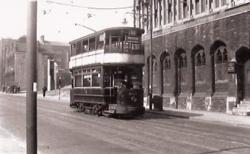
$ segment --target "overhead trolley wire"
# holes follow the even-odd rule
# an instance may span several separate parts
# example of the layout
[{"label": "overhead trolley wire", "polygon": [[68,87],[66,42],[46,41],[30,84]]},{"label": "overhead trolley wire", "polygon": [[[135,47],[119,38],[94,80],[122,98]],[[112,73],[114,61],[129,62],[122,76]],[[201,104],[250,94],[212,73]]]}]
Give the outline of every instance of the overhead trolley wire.
[{"label": "overhead trolley wire", "polygon": [[126,9],[133,8],[133,6],[118,7],[112,7],[106,8],[96,7],[84,6],[78,5],[67,3],[58,2],[49,0],[45,1],[48,3],[60,5],[65,6],[75,7],[88,9],[97,10],[113,10]]}]

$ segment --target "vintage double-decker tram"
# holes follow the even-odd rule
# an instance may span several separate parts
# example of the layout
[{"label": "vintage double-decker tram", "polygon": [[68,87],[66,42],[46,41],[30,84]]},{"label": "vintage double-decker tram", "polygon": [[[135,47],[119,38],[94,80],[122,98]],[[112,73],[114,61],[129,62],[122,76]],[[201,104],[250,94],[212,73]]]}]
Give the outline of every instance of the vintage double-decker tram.
[{"label": "vintage double-decker tram", "polygon": [[102,115],[102,114],[117,115],[139,115],[144,113],[143,100],[142,73],[142,68],[144,64],[144,54],[143,47],[141,43],[141,37],[143,30],[137,28],[127,27],[115,27],[102,30],[83,37],[70,42],[71,48],[71,53],[69,65],[73,77],[72,82],[72,88],[70,92],[70,106],[95,114]]}]

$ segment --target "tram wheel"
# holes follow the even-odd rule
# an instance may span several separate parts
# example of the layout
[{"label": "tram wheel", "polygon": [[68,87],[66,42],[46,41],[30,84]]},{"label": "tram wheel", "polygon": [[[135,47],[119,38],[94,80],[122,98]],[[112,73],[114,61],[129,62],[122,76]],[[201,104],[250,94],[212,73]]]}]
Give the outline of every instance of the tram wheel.
[{"label": "tram wheel", "polygon": [[97,108],[97,114],[98,116],[102,116],[103,110],[103,105],[98,105]]},{"label": "tram wheel", "polygon": [[98,113],[98,106],[96,105],[95,104],[92,108],[92,113],[95,115],[99,114]]}]

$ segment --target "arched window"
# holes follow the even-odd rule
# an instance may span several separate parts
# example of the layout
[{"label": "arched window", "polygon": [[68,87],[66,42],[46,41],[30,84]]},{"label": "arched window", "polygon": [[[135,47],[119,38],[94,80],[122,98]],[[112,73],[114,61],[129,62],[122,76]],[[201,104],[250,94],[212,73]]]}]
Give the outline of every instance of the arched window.
[{"label": "arched window", "polygon": [[182,68],[183,66],[183,60],[181,56],[178,60],[179,60],[179,68]]},{"label": "arched window", "polygon": [[200,66],[201,64],[201,57],[200,53],[197,53],[195,59],[195,66]]},{"label": "arched window", "polygon": [[227,76],[227,68],[228,54],[226,48],[226,46],[222,45],[218,47],[215,51],[214,55],[215,55],[214,59],[215,63],[215,81],[224,80],[226,80]]},{"label": "arched window", "polygon": [[206,64],[206,60],[204,50],[202,49],[198,51],[195,55],[195,66],[199,66],[204,65]]},{"label": "arched window", "polygon": [[183,67],[182,65],[183,69],[185,67],[186,69],[187,65],[187,58],[186,53],[182,53],[181,56],[181,58],[183,62]]},{"label": "arched window", "polygon": [[206,65],[206,59],[204,51],[203,51],[201,55],[201,65]]},{"label": "arched window", "polygon": [[225,47],[226,46],[222,46],[218,48],[215,52],[215,63],[218,64],[223,63],[227,63],[228,59],[227,51]]},{"label": "arched window", "polygon": [[179,66],[178,64],[179,68],[186,68],[187,66],[187,60],[186,53],[181,53],[181,54],[178,59],[179,63],[178,61]]},{"label": "arched window", "polygon": [[223,63],[226,63],[228,60],[227,52],[226,48],[224,48],[223,55]]},{"label": "arched window", "polygon": [[[195,48],[193,52],[194,54],[194,67],[195,65],[194,69],[195,81],[194,79],[195,83],[195,87],[197,83],[198,84],[204,83],[205,79],[205,73],[206,75],[205,71],[206,71],[204,67],[206,63],[206,59],[205,55],[204,48],[200,46],[199,46]],[[197,87],[194,88],[197,90]]]},{"label": "arched window", "polygon": [[171,68],[171,65],[170,56],[168,55],[164,58],[163,63],[163,70],[167,70]]},{"label": "arched window", "polygon": [[216,55],[215,53],[216,57],[216,62],[217,64],[222,63],[222,54],[220,50],[217,50]]},{"label": "arched window", "polygon": [[171,61],[169,53],[165,52],[164,52],[161,57],[161,65],[162,73],[161,71],[162,78],[161,76],[162,82],[161,81],[162,85],[162,93],[167,93],[169,90],[169,86],[171,82],[170,77],[171,79]]},{"label": "arched window", "polygon": [[182,49],[180,49],[176,51],[175,56],[176,72],[177,72],[176,77],[177,77],[176,80],[177,88],[176,86],[177,93],[180,93],[181,92],[183,87],[181,86],[186,86],[187,76],[188,72],[187,67],[187,59],[186,52]]}]

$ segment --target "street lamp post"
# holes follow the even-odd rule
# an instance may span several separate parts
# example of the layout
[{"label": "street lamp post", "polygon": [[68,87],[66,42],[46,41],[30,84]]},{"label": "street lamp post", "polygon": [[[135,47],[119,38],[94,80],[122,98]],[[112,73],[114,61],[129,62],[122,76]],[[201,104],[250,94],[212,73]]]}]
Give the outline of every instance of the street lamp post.
[{"label": "street lamp post", "polygon": [[[149,29],[150,33],[149,44],[149,59],[148,74],[148,82],[147,99],[149,105],[149,109],[152,110],[152,103],[153,81],[153,70],[152,51],[153,47],[152,49],[153,44],[152,40],[153,34],[153,9],[152,4],[153,6],[153,0],[146,0],[143,5],[147,7],[151,7],[150,8],[149,12],[148,10],[149,18],[148,20],[148,14],[147,17],[147,23],[149,20]],[[136,20],[135,15],[135,9],[134,12],[134,25]],[[136,4],[134,0],[134,2],[134,10]],[[139,23],[141,18],[140,17],[140,12],[139,15]],[[140,10],[140,6],[138,10],[139,12]],[[144,20],[144,14],[142,19]],[[140,25],[139,26],[140,28]]]}]

